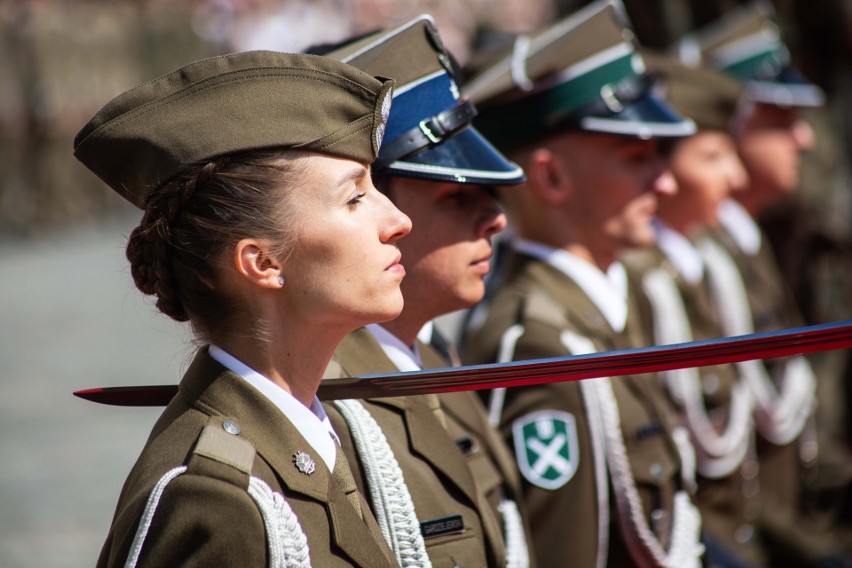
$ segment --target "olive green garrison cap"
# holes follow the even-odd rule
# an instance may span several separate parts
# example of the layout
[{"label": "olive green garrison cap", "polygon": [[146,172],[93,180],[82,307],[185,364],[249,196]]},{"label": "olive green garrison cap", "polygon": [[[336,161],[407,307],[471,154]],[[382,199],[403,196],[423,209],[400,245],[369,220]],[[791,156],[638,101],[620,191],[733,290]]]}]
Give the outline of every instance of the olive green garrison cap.
[{"label": "olive green garrison cap", "polygon": [[239,53],[198,61],[122,94],[105,105],[74,138],[74,155],[111,187],[138,207],[143,209],[151,192],[194,163],[241,151],[274,148],[293,148],[370,163],[378,156],[390,108],[393,80],[376,77],[333,59],[315,55],[255,51]]},{"label": "olive green garrison cap", "polygon": [[666,101],[681,115],[693,120],[698,128],[721,131],[729,131],[733,117],[745,89],[740,82],[722,72],[703,67],[693,67],[685,65],[672,55],[646,50],[642,50],[642,56],[648,70],[655,73],[660,77],[659,86],[664,92]]}]

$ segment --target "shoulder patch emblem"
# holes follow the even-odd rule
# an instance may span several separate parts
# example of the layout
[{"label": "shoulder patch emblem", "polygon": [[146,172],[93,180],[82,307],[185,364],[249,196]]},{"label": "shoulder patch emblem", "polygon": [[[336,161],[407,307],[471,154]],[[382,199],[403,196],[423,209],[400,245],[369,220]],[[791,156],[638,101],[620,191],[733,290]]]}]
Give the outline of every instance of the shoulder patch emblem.
[{"label": "shoulder patch emblem", "polygon": [[566,412],[555,410],[543,410],[528,414],[514,421],[513,426],[513,435],[515,452],[520,471],[529,482],[544,489],[555,490],[568,483],[576,472],[580,460],[576,423],[574,416]]}]

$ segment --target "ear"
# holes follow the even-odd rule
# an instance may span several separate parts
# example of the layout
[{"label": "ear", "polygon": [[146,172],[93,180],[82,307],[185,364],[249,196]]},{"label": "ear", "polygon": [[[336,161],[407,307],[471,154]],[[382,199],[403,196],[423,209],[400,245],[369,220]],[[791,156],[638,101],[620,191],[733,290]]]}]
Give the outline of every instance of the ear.
[{"label": "ear", "polygon": [[529,180],[529,189],[540,199],[549,205],[558,205],[564,203],[568,198],[572,191],[571,177],[563,160],[548,148],[537,148],[530,156],[526,172]]},{"label": "ear", "polygon": [[236,244],[233,257],[234,265],[240,275],[244,277],[253,284],[265,288],[276,289],[281,288],[278,277],[282,275],[283,266],[270,254],[268,244],[262,241],[254,239],[243,239]]}]

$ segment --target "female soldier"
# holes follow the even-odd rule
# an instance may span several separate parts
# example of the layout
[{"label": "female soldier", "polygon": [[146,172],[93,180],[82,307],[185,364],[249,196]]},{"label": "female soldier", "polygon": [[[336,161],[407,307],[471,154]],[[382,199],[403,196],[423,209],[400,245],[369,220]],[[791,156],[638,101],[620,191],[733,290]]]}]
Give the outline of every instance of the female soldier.
[{"label": "female soldier", "polygon": [[362,325],[394,318],[403,308],[399,285],[405,273],[395,242],[410,231],[410,221],[373,187],[368,169],[379,149],[389,108],[391,84],[342,63],[319,56],[248,52],[200,61],[120,95],[100,110],[75,138],[75,155],[104,181],[146,213],[128,241],[127,254],[137,288],[156,297],[159,310],[179,321],[189,321],[202,346],[181,382],[179,392],[163,413],[125,484],[98,566],[128,565],[359,566],[391,566],[395,564],[339,450],[337,439],[315,395],[325,367],[341,338]]}]

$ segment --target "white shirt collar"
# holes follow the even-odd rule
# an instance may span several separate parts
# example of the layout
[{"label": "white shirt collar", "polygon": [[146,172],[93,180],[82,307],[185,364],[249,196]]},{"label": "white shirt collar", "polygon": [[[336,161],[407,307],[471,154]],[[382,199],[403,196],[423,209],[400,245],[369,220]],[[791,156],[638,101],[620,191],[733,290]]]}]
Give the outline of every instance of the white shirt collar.
[{"label": "white shirt collar", "polygon": [[285,390],[217,346],[209,345],[208,354],[215,360],[244,379],[248,383],[262,394],[281,411],[318,454],[331,472],[334,468],[336,453],[335,444],[338,438],[318,398],[315,396],[310,408],[306,407]]},{"label": "white shirt collar", "polygon": [[413,349],[405,345],[402,341],[379,324],[370,324],[365,327],[373,336],[377,341],[386,355],[400,371],[404,372],[421,370],[423,366],[416,342]]},{"label": "white shirt collar", "polygon": [[434,330],[434,322],[430,320],[421,328],[417,335],[417,339],[422,342],[427,344],[431,342]]},{"label": "white shirt collar", "polygon": [[727,199],[718,206],[718,214],[720,222],[743,252],[751,256],[756,255],[761,245],[761,231],[749,213],[735,199]]},{"label": "white shirt collar", "polygon": [[697,284],[704,277],[704,263],[698,251],[689,240],[669,227],[658,218],[654,223],[654,227],[658,246],[684,279],[691,284]]},{"label": "white shirt collar", "polygon": [[627,318],[627,278],[623,265],[619,262],[612,263],[605,274],[594,265],[569,252],[540,243],[519,238],[513,238],[512,243],[513,249],[544,261],[562,272],[575,281],[602,313],[615,331],[620,332],[624,330]]}]

